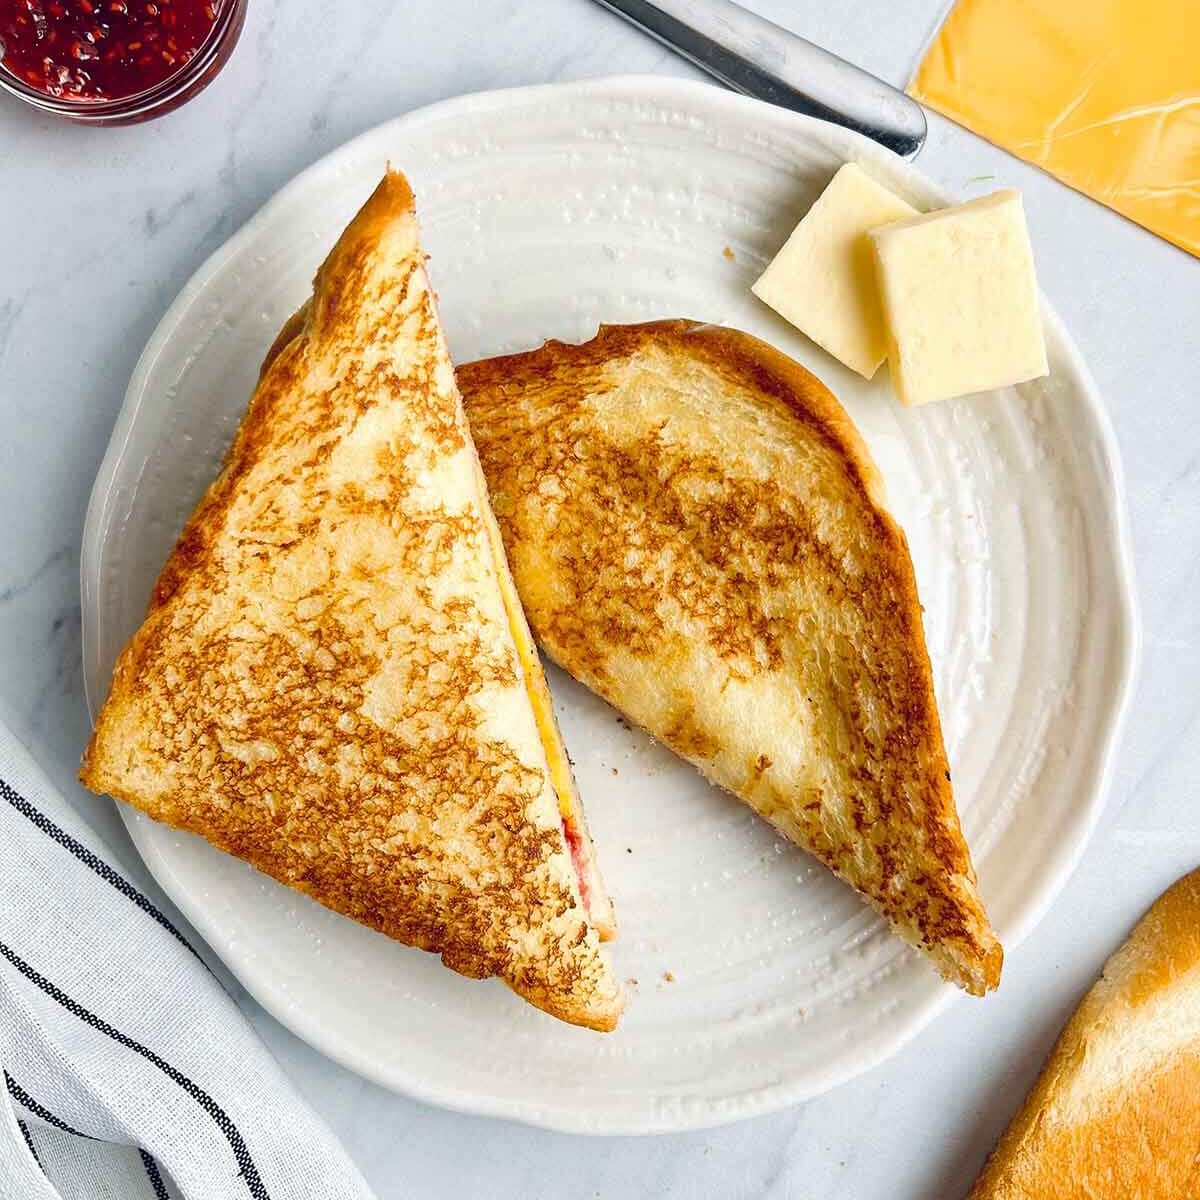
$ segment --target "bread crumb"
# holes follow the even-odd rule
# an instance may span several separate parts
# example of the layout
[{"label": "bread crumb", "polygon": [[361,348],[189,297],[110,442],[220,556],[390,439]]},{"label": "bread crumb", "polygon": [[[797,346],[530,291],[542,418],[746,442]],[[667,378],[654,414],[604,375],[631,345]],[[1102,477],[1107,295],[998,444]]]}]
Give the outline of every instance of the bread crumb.
[{"label": "bread crumb", "polygon": [[726,245],[722,252],[725,259],[729,261],[736,261],[736,254],[730,246]]},{"label": "bread crumb", "polygon": [[630,977],[625,981],[628,986],[634,987],[638,987],[638,979],[634,977]]},{"label": "bread crumb", "polygon": [[611,769],[612,774],[616,777],[619,773],[618,768],[614,765]]},{"label": "bread crumb", "polygon": [[667,970],[663,974],[663,980],[668,983],[672,983],[676,981],[676,978],[672,971]]}]

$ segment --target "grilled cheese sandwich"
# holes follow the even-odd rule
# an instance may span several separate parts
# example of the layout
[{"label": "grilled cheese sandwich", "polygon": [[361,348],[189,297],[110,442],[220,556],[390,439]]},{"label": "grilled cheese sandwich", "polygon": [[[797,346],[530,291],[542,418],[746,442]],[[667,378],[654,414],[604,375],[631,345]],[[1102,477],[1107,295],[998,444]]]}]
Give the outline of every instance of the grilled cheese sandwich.
[{"label": "grilled cheese sandwich", "polygon": [[158,580],[145,621],[120,657],[80,773],[85,785],[137,806],[153,818],[195,833],[335,910],[408,944],[438,953],[449,967],[472,978],[497,976],[533,1004],[568,1022],[611,1030],[622,1012],[622,992],[598,943],[613,923],[542,676],[497,537],[424,265],[411,190],[401,175],[389,172],[318,271],[312,300],[284,326],[221,470],[191,517]]},{"label": "grilled cheese sandwich", "polygon": [[889,920],[900,935],[927,953],[944,976],[977,995],[997,985],[1003,954],[983,908],[953,798],[906,539],[885,508],[882,480],[850,419],[819,381],[785,356],[746,334],[680,321],[603,328],[594,340],[578,346],[552,342],[538,350],[463,366],[458,379],[518,590],[535,636],[553,660],[833,869]]}]

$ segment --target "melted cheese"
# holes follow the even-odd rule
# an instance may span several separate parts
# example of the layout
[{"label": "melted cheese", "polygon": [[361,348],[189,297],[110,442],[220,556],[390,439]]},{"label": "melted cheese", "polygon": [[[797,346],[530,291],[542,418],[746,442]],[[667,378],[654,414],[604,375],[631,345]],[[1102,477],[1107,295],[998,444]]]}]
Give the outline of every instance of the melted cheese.
[{"label": "melted cheese", "polygon": [[[508,624],[518,653],[526,690],[547,759],[551,784],[557,795],[560,814],[566,822],[574,820],[578,814],[579,803],[570,766],[553,713],[552,700],[542,672],[539,659],[507,563],[498,526],[487,502],[484,489],[485,500],[481,507],[485,514],[489,541]],[[485,488],[481,474],[480,487]]]},{"label": "melted cheese", "polygon": [[486,484],[480,470],[478,481],[497,578],[509,626],[518,655],[526,691],[545,753],[551,785],[556,794],[567,848],[575,868],[583,903],[603,941],[615,935],[615,915],[599,874],[573,774],[553,711],[552,699],[507,561],[500,532],[487,498]]},{"label": "melted cheese", "polygon": [[[541,669],[540,662],[509,572],[503,568],[504,558],[498,558],[500,586],[509,623],[520,661],[530,702],[546,753],[551,783],[558,797],[559,809],[564,821],[576,823],[580,820],[580,806],[572,773],[553,713],[551,697]],[[493,530],[494,538],[499,542],[499,533]]]},{"label": "melted cheese", "polygon": [[915,98],[1193,254],[1200,256],[1200,4],[1193,0],[1037,0],[959,0],[929,49],[908,90]]}]

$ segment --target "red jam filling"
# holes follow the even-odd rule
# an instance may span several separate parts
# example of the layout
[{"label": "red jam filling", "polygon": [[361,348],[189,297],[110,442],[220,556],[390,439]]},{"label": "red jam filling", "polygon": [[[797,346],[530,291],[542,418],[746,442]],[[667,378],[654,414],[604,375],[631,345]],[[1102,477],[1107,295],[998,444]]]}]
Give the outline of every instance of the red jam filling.
[{"label": "red jam filling", "polygon": [[204,45],[226,0],[0,0],[0,67],[34,89],[57,98],[87,101],[122,99],[151,89],[179,71]]},{"label": "red jam filling", "polygon": [[564,835],[578,881],[584,911],[590,916],[592,915],[592,898],[590,892],[589,864],[583,841],[583,837],[573,822],[564,818],[563,823]]}]

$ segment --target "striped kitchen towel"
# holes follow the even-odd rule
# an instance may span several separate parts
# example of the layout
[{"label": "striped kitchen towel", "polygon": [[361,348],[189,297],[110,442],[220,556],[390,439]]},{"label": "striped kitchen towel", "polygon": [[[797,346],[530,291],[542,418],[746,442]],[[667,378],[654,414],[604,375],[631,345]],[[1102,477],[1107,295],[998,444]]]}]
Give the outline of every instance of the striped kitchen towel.
[{"label": "striped kitchen towel", "polygon": [[223,988],[167,914],[117,869],[116,860],[56,790],[8,730],[0,727],[0,1200],[143,1200],[368,1200],[372,1193],[331,1132],[301,1099]]}]

